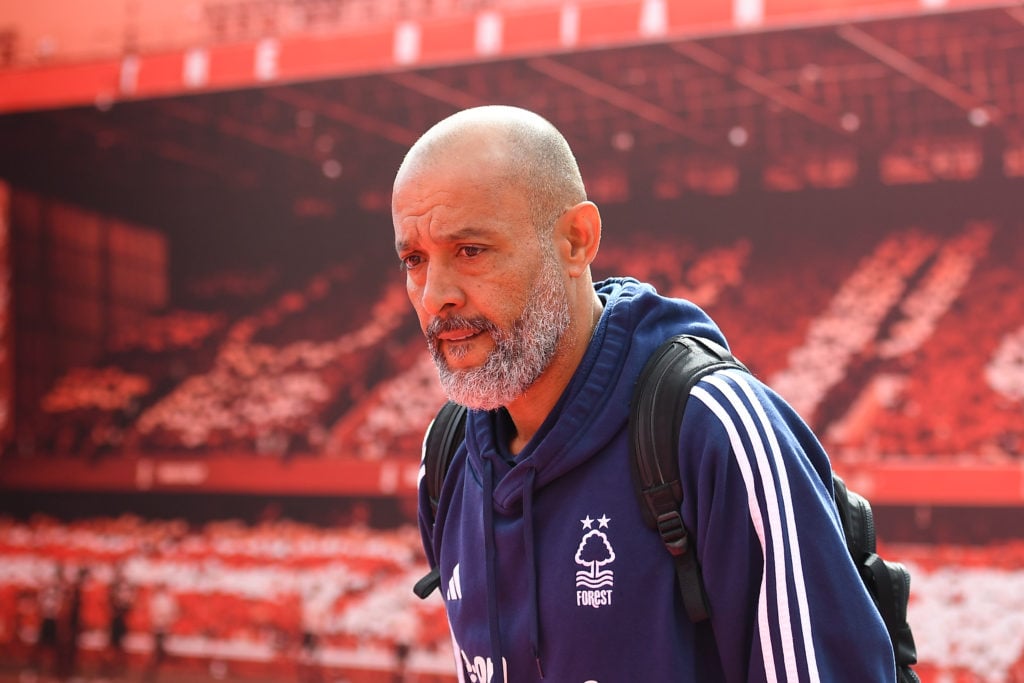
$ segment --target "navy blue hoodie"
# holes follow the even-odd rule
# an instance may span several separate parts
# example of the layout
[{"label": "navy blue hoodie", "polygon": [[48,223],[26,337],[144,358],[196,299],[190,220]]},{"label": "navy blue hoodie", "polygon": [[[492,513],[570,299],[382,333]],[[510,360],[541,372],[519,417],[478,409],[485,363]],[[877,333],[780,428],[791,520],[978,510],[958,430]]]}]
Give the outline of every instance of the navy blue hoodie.
[{"label": "navy blue hoodie", "polygon": [[710,603],[711,619],[694,626],[682,607],[673,564],[656,533],[646,527],[631,481],[626,419],[634,384],[649,355],[670,335],[689,332],[726,344],[722,334],[705,313],[689,302],[661,297],[651,287],[629,279],[611,279],[595,285],[605,307],[586,354],[551,416],[512,464],[507,449],[510,425],[505,411],[469,412],[465,442],[458,450],[443,487],[434,525],[420,484],[420,521],[428,560],[438,565],[460,681],[553,681],[557,683],[718,682],[895,682],[894,656],[883,625],[846,552],[831,494],[830,463],[813,433],[779,396],[745,373],[724,370],[702,380],[690,396],[681,432],[679,453],[684,492],[681,513],[695,543]]}]

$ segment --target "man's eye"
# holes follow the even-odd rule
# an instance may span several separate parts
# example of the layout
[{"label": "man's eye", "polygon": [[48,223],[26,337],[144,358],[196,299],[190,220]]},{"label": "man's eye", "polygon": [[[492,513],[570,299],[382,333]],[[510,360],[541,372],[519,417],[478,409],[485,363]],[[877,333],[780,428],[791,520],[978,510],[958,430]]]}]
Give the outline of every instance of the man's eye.
[{"label": "man's eye", "polygon": [[485,250],[481,247],[475,246],[464,246],[459,249],[463,255],[471,258],[477,256]]},{"label": "man's eye", "polygon": [[401,265],[402,269],[407,270],[412,269],[416,267],[422,262],[421,256],[414,254],[403,257],[401,260]]}]

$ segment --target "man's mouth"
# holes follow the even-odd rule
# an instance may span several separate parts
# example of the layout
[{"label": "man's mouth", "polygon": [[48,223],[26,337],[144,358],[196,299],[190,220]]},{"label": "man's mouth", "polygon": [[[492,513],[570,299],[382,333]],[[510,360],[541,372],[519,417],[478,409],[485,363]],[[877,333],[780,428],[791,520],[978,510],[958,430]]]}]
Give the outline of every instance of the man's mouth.
[{"label": "man's mouth", "polygon": [[491,323],[482,317],[474,318],[457,317],[433,320],[425,332],[431,352],[435,355],[435,359],[444,356],[451,358],[461,358],[473,347],[473,343],[484,335],[494,335],[495,329]]},{"label": "man's mouth", "polygon": [[466,341],[479,335],[481,333],[476,330],[457,330],[453,331],[445,332],[437,335],[438,339],[447,342],[459,342]]}]

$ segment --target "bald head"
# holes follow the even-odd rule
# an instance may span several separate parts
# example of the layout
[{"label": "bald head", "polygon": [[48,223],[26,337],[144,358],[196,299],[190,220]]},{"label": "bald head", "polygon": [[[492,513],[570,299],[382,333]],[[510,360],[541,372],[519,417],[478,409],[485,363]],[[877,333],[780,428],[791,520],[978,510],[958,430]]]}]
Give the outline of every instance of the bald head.
[{"label": "bald head", "polygon": [[492,181],[506,186],[518,186],[529,200],[531,219],[538,230],[549,229],[564,210],[586,200],[584,185],[574,156],[564,137],[549,121],[534,113],[517,107],[493,105],[463,110],[435,124],[409,150],[396,175],[395,188],[410,178],[445,164],[456,164],[470,160],[485,162],[493,172]]}]

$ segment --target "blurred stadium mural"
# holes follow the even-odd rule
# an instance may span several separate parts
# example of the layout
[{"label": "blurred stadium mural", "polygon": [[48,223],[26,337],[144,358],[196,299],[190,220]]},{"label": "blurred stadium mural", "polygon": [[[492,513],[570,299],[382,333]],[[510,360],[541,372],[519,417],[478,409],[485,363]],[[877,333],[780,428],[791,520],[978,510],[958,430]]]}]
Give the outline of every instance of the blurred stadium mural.
[{"label": "blurred stadium mural", "polygon": [[1024,181],[1024,12],[1019,3],[966,0],[746,0],[700,3],[677,0],[201,0],[195,2],[0,0],[0,680],[455,681],[442,604],[410,592],[423,567],[413,512],[421,433],[443,397],[408,302],[391,244],[390,183],[405,150],[429,125],[462,107],[500,102],[534,109],[565,131],[606,225],[595,276],[630,274],[705,307],[722,325],[740,357],[804,413],[829,449],[835,469],[874,503],[884,554],[907,564],[914,575],[910,612],[925,682],[1024,683]]}]

